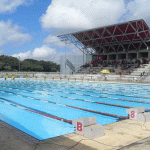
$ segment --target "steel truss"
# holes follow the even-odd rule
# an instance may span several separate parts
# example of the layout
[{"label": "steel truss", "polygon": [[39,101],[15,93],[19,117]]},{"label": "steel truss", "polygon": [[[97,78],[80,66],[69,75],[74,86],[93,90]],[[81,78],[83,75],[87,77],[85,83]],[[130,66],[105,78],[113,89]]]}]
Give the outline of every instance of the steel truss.
[{"label": "steel truss", "polygon": [[77,39],[71,34],[68,34],[64,35],[58,36],[59,39],[66,44],[73,44],[80,50],[85,54],[91,54],[95,52],[95,49],[90,47],[87,47],[81,42]]},{"label": "steel truss", "polygon": [[66,43],[73,44],[84,53],[86,54],[101,53],[109,53],[113,51],[114,52],[125,51],[127,52],[131,50],[135,50],[137,51],[144,48],[148,48],[150,45],[150,30],[148,26],[143,19],[139,20],[131,21],[127,22],[113,25],[94,29],[70,34],[63,35],[57,36],[61,39],[60,40]]}]

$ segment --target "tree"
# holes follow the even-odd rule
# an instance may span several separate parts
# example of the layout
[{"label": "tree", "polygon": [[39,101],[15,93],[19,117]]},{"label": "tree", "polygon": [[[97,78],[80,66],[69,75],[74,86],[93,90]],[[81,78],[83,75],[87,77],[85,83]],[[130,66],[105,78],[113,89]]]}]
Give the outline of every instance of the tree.
[{"label": "tree", "polygon": [[[49,61],[40,60],[40,61],[32,59],[26,59],[20,62],[21,70],[22,71],[35,71],[42,72],[40,71],[45,72],[53,72],[60,71],[60,65],[57,64],[53,62]],[[11,56],[7,56],[1,55],[0,58],[0,71],[19,71],[19,60],[16,58]]]}]

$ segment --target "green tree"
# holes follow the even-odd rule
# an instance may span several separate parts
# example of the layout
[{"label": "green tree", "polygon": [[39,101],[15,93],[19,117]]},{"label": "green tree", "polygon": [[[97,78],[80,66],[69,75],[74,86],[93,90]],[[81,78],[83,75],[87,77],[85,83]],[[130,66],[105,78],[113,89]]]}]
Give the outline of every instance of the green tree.
[{"label": "green tree", "polygon": [[[35,71],[42,72],[40,71],[45,72],[53,72],[60,71],[60,65],[57,64],[53,62],[49,61],[40,60],[40,61],[32,59],[26,59],[22,61],[20,61],[21,72],[22,71]],[[19,60],[17,58],[10,56],[1,55],[0,58],[0,71],[18,71],[19,69]]]}]

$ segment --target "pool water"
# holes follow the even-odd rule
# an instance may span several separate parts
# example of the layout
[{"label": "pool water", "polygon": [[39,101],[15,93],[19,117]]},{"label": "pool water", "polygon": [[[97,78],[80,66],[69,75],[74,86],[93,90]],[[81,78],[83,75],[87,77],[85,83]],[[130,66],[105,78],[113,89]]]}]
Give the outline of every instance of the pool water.
[{"label": "pool water", "polygon": [[97,123],[103,125],[112,123],[128,117],[128,115],[125,110],[130,107],[135,107],[144,106],[148,112],[150,108],[150,86],[137,85],[125,84],[116,84],[108,83],[74,82],[54,81],[48,80],[44,81],[39,79],[40,80],[28,79],[17,79],[13,80],[9,79],[5,81],[4,79],[0,79],[0,119],[5,122],[34,137],[40,140],[46,139],[71,133],[75,132],[75,127],[71,124],[71,120],[84,117],[90,117],[97,116]]}]

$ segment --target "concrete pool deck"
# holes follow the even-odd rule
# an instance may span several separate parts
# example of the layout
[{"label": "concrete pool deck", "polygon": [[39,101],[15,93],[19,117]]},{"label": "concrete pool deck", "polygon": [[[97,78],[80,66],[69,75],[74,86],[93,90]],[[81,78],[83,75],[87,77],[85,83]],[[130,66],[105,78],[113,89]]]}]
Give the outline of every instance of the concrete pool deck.
[{"label": "concrete pool deck", "polygon": [[82,136],[78,135],[75,133],[73,133],[66,135],[40,141],[32,137],[13,127],[5,123],[0,120],[0,150],[117,150],[115,149],[123,150],[127,150],[125,149],[132,150],[149,150],[150,148],[150,122],[144,123],[127,119],[121,121],[106,125],[105,126],[105,135],[102,137],[97,138],[93,140],[91,140]]}]

